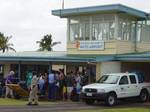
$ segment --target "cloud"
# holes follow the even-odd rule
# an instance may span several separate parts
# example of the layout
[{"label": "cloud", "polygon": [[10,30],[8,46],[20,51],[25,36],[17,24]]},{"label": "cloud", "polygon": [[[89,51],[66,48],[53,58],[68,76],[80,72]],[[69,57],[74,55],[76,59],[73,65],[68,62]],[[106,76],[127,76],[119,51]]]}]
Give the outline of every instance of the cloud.
[{"label": "cloud", "polygon": [[[61,19],[52,15],[51,14],[51,10],[56,9],[60,9],[62,4],[62,0],[0,0],[0,16],[1,14],[0,21],[0,32],[2,32],[9,36],[10,35],[14,36],[13,37],[11,41],[15,46],[16,51],[27,51],[32,50],[30,51],[37,50],[38,48],[38,44],[37,46],[36,41],[42,39],[43,35],[51,33],[54,41],[61,41],[62,43],[54,48],[54,50],[66,50],[66,38],[67,40],[66,33],[66,28],[67,22],[66,24],[66,19]],[[150,1],[148,0],[65,0],[65,8],[82,7],[87,6],[91,6],[107,4],[121,3],[129,6],[149,12],[150,12],[150,8],[149,7]]]}]

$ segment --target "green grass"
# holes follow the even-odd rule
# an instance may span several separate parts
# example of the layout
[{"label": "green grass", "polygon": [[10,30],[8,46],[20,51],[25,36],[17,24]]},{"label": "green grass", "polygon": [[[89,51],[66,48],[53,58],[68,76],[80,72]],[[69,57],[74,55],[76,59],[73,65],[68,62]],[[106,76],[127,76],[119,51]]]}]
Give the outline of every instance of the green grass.
[{"label": "green grass", "polygon": [[[89,110],[85,110],[71,111],[74,112],[150,112],[150,108],[139,107],[135,108],[136,107],[132,108],[133,107],[129,108],[113,108],[113,107],[110,109],[106,109],[102,108],[102,109]],[[0,106],[22,106],[26,105],[28,101],[26,100],[22,100],[10,99],[0,98]],[[40,101],[39,104],[42,105],[49,105],[63,103],[61,102],[52,102],[44,101]]]},{"label": "green grass", "polygon": [[0,105],[4,106],[5,105],[24,105],[28,102],[27,101],[23,100],[9,99],[5,98],[0,98]]},{"label": "green grass", "polygon": [[90,110],[76,111],[72,111],[75,112],[150,112],[150,109],[142,108],[127,108],[115,109],[111,108],[113,109],[104,109]]},{"label": "green grass", "polygon": [[[19,99],[21,100],[12,99],[4,98],[0,98],[0,106],[20,106],[18,105],[22,106],[27,104],[29,102],[26,100]],[[59,102],[52,102],[44,101],[40,101],[39,104],[46,105],[52,104],[56,104]]]}]

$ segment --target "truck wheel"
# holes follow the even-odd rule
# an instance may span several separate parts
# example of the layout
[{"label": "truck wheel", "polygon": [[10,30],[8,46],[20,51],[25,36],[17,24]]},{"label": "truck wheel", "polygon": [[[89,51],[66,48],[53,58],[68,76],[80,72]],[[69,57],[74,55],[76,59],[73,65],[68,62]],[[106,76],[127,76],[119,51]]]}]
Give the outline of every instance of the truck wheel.
[{"label": "truck wheel", "polygon": [[148,101],[148,96],[149,96],[147,91],[146,90],[142,90],[139,97],[140,98],[140,102],[144,102]]},{"label": "truck wheel", "polygon": [[85,103],[89,105],[91,105],[96,101],[92,100],[85,100]]},{"label": "truck wheel", "polygon": [[117,98],[115,94],[113,93],[109,93],[106,99],[106,104],[109,106],[114,106],[116,104],[117,100]]}]

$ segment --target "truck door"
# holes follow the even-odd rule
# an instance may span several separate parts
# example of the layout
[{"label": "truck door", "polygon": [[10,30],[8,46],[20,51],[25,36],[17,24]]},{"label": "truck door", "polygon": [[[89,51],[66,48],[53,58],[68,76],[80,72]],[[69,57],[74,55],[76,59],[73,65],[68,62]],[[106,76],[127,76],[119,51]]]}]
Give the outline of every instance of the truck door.
[{"label": "truck door", "polygon": [[137,96],[139,95],[138,90],[139,92],[138,88],[139,90],[137,82],[135,75],[129,75],[130,84],[129,91],[129,95],[130,97]]},{"label": "truck door", "polygon": [[118,89],[118,98],[121,98],[128,97],[129,87],[129,81],[127,76],[122,76],[119,82],[119,85],[117,91]]}]

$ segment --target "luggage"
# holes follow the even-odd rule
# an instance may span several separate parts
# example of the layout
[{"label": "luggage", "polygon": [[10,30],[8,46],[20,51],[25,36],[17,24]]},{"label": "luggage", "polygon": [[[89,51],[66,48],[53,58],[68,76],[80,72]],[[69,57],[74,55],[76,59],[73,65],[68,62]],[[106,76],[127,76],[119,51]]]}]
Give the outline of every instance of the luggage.
[{"label": "luggage", "polygon": [[9,84],[5,85],[8,86],[10,88],[17,94],[21,97],[28,97],[29,93],[29,92],[24,89],[18,84]]}]

